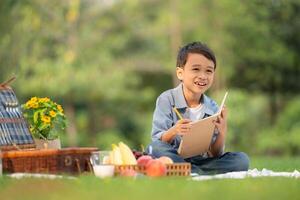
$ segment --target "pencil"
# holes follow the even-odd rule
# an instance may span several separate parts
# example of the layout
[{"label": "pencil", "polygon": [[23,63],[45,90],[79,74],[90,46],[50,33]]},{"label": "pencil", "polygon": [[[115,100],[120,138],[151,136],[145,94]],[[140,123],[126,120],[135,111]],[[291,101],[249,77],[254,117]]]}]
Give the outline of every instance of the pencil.
[{"label": "pencil", "polygon": [[176,108],[174,106],[173,109],[181,121],[183,118]]}]

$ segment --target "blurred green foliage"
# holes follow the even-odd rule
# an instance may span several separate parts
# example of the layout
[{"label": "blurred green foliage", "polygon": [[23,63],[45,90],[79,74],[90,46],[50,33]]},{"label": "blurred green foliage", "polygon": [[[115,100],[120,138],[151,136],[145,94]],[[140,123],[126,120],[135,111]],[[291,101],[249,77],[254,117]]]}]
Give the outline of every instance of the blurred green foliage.
[{"label": "blurred green foliage", "polygon": [[277,119],[276,124],[263,130],[260,135],[258,139],[258,147],[257,151],[261,153],[268,153],[290,155],[299,155],[300,151],[300,119],[300,97],[296,96],[291,100],[282,112]]},{"label": "blurred green foliage", "polygon": [[64,146],[97,146],[102,149],[109,148],[111,144],[122,140],[138,150],[142,143],[145,147],[150,141],[151,123],[156,97],[163,91],[173,87],[178,82],[174,77],[176,52],[182,44],[196,40],[204,41],[215,51],[218,60],[215,84],[209,92],[218,102],[226,90],[229,90],[228,106],[229,110],[229,129],[226,148],[233,151],[239,150],[254,154],[297,155],[300,147],[299,108],[300,47],[298,35],[299,31],[300,3],[296,0],[258,0],[243,2],[236,0],[195,0],[187,1],[171,0],[167,1],[153,0],[119,0],[103,1],[67,0],[63,1],[35,0],[27,1],[1,0],[0,7],[0,80],[4,81],[14,74],[18,77],[13,86],[22,104],[32,96],[49,97],[63,105],[68,119],[68,128],[62,138]]}]

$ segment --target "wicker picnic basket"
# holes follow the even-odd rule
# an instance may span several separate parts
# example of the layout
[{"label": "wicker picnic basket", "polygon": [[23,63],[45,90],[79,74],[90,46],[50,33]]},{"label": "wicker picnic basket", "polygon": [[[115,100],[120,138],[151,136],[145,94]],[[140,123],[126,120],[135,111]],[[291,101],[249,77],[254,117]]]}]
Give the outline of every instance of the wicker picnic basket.
[{"label": "wicker picnic basket", "polygon": [[[191,172],[191,164],[189,163],[174,163],[172,164],[168,164],[166,165],[167,171],[167,176],[189,176]],[[146,175],[146,170],[145,166],[133,165],[116,165],[115,168],[115,173],[116,175],[120,175],[122,172],[122,171],[130,169],[142,174]]]},{"label": "wicker picnic basket", "polygon": [[58,149],[28,150],[12,151],[8,151],[2,152],[3,166],[3,173],[14,173],[18,172],[35,173],[65,174],[80,174],[86,172],[92,172],[92,167],[90,163],[90,158],[91,152],[99,150],[96,148],[66,148],[62,149]]},{"label": "wicker picnic basket", "polygon": [[25,119],[24,118],[16,96],[12,88],[7,85],[15,79],[14,77],[7,82],[0,84],[0,149],[2,153],[1,157],[3,162],[3,172],[6,173],[25,172],[30,173],[43,173],[62,174],[64,173],[79,174],[83,172],[92,172],[92,168],[89,160],[92,152],[99,150],[96,148],[76,148],[54,149],[43,149],[41,150],[35,149],[36,146]]}]

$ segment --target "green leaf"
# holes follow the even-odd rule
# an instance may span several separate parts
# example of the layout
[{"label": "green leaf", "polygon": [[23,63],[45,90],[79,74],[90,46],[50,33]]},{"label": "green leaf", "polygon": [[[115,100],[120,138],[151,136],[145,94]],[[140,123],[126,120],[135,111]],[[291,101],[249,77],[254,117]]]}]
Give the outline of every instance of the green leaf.
[{"label": "green leaf", "polygon": [[38,111],[34,113],[33,116],[33,123],[36,124],[38,123],[38,120],[40,112]]}]

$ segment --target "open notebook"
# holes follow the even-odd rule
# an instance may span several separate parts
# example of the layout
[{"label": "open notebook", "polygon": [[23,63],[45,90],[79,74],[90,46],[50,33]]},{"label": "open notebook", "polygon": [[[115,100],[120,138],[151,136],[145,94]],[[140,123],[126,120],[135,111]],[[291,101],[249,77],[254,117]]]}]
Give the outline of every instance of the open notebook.
[{"label": "open notebook", "polygon": [[213,121],[216,120],[219,115],[220,115],[226,99],[228,92],[226,92],[224,96],[221,104],[217,113],[213,115],[203,119],[197,120],[199,121],[192,122],[192,126],[190,132],[181,137],[183,138],[182,139],[180,145],[178,149],[178,153],[181,157],[186,158],[188,158],[199,155],[208,151],[210,146],[215,127]]}]

